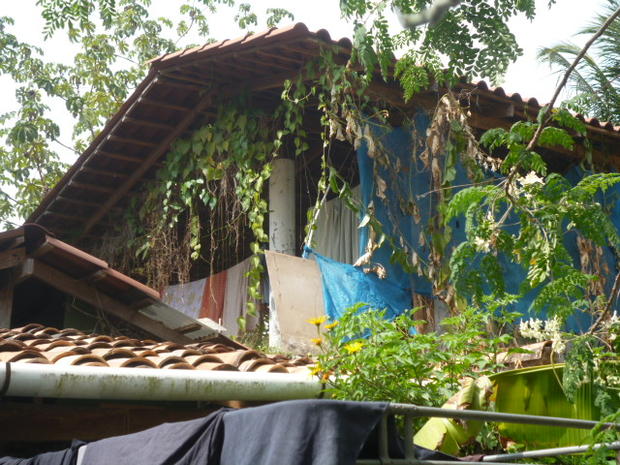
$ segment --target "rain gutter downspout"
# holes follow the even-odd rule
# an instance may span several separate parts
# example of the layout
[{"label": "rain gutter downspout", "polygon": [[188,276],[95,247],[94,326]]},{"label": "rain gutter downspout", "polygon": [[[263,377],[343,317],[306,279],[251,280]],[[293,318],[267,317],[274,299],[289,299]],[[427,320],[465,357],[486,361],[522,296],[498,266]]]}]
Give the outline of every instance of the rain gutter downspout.
[{"label": "rain gutter downspout", "polygon": [[0,385],[3,389],[3,396],[55,398],[128,400],[205,401],[245,400],[266,401],[317,398],[321,396],[324,387],[319,381],[310,375],[275,373],[187,370],[170,370],[146,368],[127,368],[76,366],[63,366],[19,363],[0,364]]}]

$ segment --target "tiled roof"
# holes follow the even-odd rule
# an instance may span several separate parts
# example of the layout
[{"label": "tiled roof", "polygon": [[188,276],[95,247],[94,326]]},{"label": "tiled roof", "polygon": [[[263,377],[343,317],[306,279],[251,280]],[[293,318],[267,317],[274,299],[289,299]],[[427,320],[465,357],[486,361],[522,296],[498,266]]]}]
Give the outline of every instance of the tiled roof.
[{"label": "tiled roof", "polygon": [[[48,228],[60,237],[76,240],[90,233],[97,237],[109,228],[102,220],[118,204],[123,205],[131,191],[163,157],[174,140],[191,132],[207,121],[211,122],[217,113],[217,103],[247,91],[267,101],[279,101],[284,80],[295,78],[308,62],[319,55],[325,46],[334,47],[342,60],[347,59],[351,52],[352,42],[345,38],[335,41],[324,28],[312,33],[302,22],[288,27],[270,29],[264,32],[212,43],[168,54],[152,60],[149,73],[59,182],[46,196],[28,219]],[[535,117],[541,106],[535,98],[524,99],[517,93],[507,94],[502,87],[492,88],[482,81],[477,83],[461,83],[458,87],[472,92],[484,107],[497,103],[514,105],[517,113],[499,117],[509,123],[514,120]],[[589,130],[615,145],[620,138],[620,126],[579,115]],[[396,83],[381,85],[376,94],[403,105],[401,88]]]},{"label": "tiled roof", "polygon": [[[491,93],[500,98],[507,99],[519,104],[524,104],[538,111],[544,104],[540,104],[536,98],[532,97],[527,98],[523,97],[518,93],[508,93],[501,87],[494,87],[490,86],[484,81],[478,81],[470,85],[481,91]],[[574,115],[583,122],[594,128],[599,128],[607,131],[611,131],[616,133],[620,133],[620,125],[616,125],[612,122],[605,121],[601,121],[597,118],[591,118],[581,114]]]},{"label": "tiled roof", "polygon": [[0,362],[111,367],[131,367],[172,369],[255,372],[288,373],[308,372],[307,366],[313,362],[308,357],[288,358],[280,355],[268,356],[253,350],[239,350],[220,343],[207,342],[182,345],[171,342],[160,342],[93,334],[87,334],[75,329],[58,329],[34,323],[20,328],[10,329],[0,329]]}]

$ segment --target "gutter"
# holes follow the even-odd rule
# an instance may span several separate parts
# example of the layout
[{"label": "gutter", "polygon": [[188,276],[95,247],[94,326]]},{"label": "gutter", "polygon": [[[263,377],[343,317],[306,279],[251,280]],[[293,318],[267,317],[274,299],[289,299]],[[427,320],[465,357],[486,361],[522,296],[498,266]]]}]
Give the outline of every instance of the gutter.
[{"label": "gutter", "polygon": [[63,366],[6,362],[0,366],[0,398],[5,396],[102,400],[167,401],[274,401],[317,398],[323,395],[323,385],[315,378],[308,375],[296,374],[189,370],[174,370],[143,368],[120,368],[92,366]]}]

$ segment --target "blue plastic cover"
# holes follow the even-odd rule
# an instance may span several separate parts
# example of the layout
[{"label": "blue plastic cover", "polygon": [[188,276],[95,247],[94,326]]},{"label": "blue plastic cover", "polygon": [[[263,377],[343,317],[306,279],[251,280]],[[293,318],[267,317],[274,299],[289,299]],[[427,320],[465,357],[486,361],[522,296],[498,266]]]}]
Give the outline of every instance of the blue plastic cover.
[{"label": "blue plastic cover", "polygon": [[366,274],[359,268],[351,265],[338,262],[323,256],[315,252],[309,247],[304,247],[304,254],[305,258],[314,258],[318,264],[321,272],[326,313],[331,320],[338,320],[347,309],[359,303],[367,304],[367,309],[373,309],[386,310],[386,317],[392,319],[407,309],[411,308],[411,295],[409,291],[398,286],[387,280],[382,280],[373,274]]}]

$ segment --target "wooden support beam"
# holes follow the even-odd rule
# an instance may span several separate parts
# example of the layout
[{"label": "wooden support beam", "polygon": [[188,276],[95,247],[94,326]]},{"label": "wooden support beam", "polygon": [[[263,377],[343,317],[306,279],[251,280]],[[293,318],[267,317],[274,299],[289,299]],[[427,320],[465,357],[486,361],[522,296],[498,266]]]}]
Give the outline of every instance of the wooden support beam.
[{"label": "wooden support beam", "polygon": [[80,279],[82,280],[90,283],[99,281],[107,277],[108,275],[106,271],[107,270],[101,269],[94,272],[89,275],[82,278]]},{"label": "wooden support beam", "polygon": [[24,262],[33,268],[31,275],[67,294],[74,296],[83,301],[117,317],[151,334],[163,339],[183,344],[192,343],[191,339],[134,310],[110,296],[80,280],[71,277],[37,260],[28,259]]},{"label": "wooden support beam", "polygon": [[149,127],[157,129],[166,130],[170,130],[175,129],[173,125],[152,121],[134,117],[124,116],[123,121],[142,126]]},{"label": "wooden support beam", "polygon": [[199,86],[205,86],[205,84],[208,80],[205,78],[201,79],[198,75],[184,72],[174,71],[174,73],[169,73],[165,74],[177,79],[185,81],[191,83],[193,83]]},{"label": "wooden support beam", "polygon": [[108,158],[116,159],[118,160],[125,161],[138,164],[143,162],[144,160],[142,158],[129,156],[124,154],[115,153],[99,150],[97,153],[102,156]]},{"label": "wooden support beam", "polygon": [[150,105],[156,106],[173,110],[183,112],[187,112],[192,110],[192,108],[180,105],[174,104],[170,102],[166,102],[149,98],[144,97],[140,99],[140,102],[145,104]]},{"label": "wooden support beam", "polygon": [[152,151],[141,165],[136,168],[129,177],[108,199],[99,211],[89,218],[83,229],[82,234],[88,233],[93,226],[102,219],[109,210],[122,198],[126,195],[135,184],[169,148],[171,143],[181,134],[185,131],[189,125],[193,122],[197,114],[205,109],[212,101],[212,94],[207,94],[198,102],[194,109],[188,112],[179,123],[174,130],[170,132],[166,138],[161,142],[159,146]]},{"label": "wooden support beam", "polygon": [[14,269],[7,269],[0,271],[0,328],[11,328],[11,323],[13,308],[13,300],[15,281],[15,274]]},{"label": "wooden support beam", "polygon": [[77,182],[73,180],[69,182],[68,186],[71,187],[99,192],[102,193],[109,194],[115,191],[114,188],[97,185],[90,183]]},{"label": "wooden support beam", "polygon": [[136,145],[152,148],[158,145],[156,142],[146,141],[139,139],[132,138],[128,137],[123,137],[115,135],[108,136],[108,140],[115,142],[121,143],[125,144]]},{"label": "wooden support beam", "polygon": [[162,85],[183,89],[190,90],[195,92],[204,91],[208,86],[207,82],[204,82],[199,85],[192,83],[184,82],[178,79],[174,76],[164,73],[159,73]]},{"label": "wooden support beam", "polygon": [[87,166],[82,166],[78,172],[88,173],[100,176],[104,176],[116,178],[125,178],[128,176],[126,173],[122,173],[112,170],[100,168],[96,168]]},{"label": "wooden support beam", "polygon": [[269,59],[278,60],[291,63],[291,64],[299,66],[303,65],[305,62],[305,58],[293,58],[289,56],[284,55],[265,51],[257,50],[255,53],[256,56],[261,57],[265,57]]},{"label": "wooden support beam", "polygon": [[[126,181],[113,192],[99,211],[89,218],[84,227],[80,236],[89,232],[121,198],[123,198],[142,177],[166,152],[169,148],[171,143],[175,140],[188,128],[198,115],[205,111],[212,102],[213,95],[217,94],[217,90],[213,92],[204,95],[192,110],[187,113],[175,128],[166,137],[146,158],[142,164],[133,171]],[[274,88],[281,87],[284,81],[297,75],[297,69],[283,74],[253,81],[248,91],[259,91]],[[237,88],[235,90],[231,92],[238,92]]]},{"label": "wooden support beam", "polygon": [[30,253],[30,257],[40,257],[46,254],[55,248],[52,242],[46,240],[43,244],[42,244],[35,250]]},{"label": "wooden support beam", "polygon": [[25,247],[20,247],[0,252],[0,270],[10,269],[19,264],[25,260]]},{"label": "wooden support beam", "polygon": [[42,214],[42,218],[47,217],[55,217],[75,222],[79,222],[83,219],[83,215],[72,215],[64,213],[61,213],[49,210],[47,210]]}]

